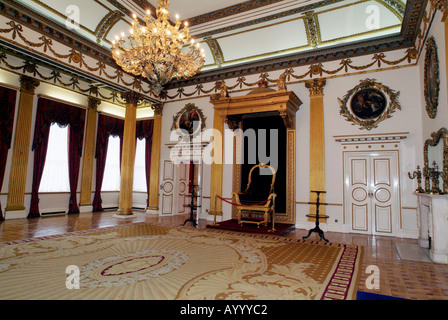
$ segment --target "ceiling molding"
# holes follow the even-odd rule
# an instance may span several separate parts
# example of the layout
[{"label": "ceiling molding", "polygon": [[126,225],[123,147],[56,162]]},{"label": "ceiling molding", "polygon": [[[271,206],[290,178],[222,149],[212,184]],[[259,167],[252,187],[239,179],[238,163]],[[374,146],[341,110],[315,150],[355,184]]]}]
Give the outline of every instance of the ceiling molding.
[{"label": "ceiling molding", "polygon": [[302,66],[327,61],[331,61],[345,59],[365,55],[379,53],[387,51],[410,48],[414,46],[419,32],[419,27],[423,18],[428,0],[409,0],[406,9],[403,24],[400,34],[386,37],[362,41],[352,44],[338,45],[320,49],[319,48],[306,52],[296,53],[282,57],[270,58],[248,63],[240,64],[209,71],[201,72],[192,78],[179,81],[172,81],[166,88],[171,89],[228,79],[248,75]]}]

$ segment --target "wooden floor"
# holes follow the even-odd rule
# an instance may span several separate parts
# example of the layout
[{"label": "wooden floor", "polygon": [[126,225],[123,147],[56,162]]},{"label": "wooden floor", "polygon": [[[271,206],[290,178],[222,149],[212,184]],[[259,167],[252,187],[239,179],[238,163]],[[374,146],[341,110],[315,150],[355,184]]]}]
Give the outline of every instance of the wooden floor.
[{"label": "wooden floor", "polygon": [[[438,264],[430,262],[416,261],[404,259],[397,249],[398,246],[405,247],[411,254],[419,251],[416,240],[342,233],[326,232],[325,236],[332,242],[356,244],[364,247],[362,275],[359,282],[359,290],[369,292],[416,300],[448,300],[448,265]],[[136,213],[136,217],[132,219],[120,219],[113,216],[114,212],[104,212],[102,213],[83,213],[79,215],[69,215],[45,217],[33,219],[17,219],[0,222],[0,242],[38,237],[82,230],[94,229],[137,222],[161,222],[175,226],[182,225],[187,216],[162,217],[140,213]],[[369,275],[365,271],[368,265],[374,265],[378,267],[380,272],[380,288],[370,290],[366,288],[366,280]],[[300,239],[308,234],[307,230],[297,230],[284,236],[289,238]],[[206,227],[207,221],[199,221],[199,227]],[[312,234],[311,238],[319,239],[317,234]],[[190,221],[186,225],[191,226]]]}]

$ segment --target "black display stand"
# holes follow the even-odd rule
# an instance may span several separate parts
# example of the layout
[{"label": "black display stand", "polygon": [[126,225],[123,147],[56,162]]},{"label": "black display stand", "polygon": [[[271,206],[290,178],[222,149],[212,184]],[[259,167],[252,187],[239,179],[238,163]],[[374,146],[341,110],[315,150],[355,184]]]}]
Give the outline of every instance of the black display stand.
[{"label": "black display stand", "polygon": [[197,228],[197,223],[195,219],[194,218],[194,211],[196,211],[199,206],[197,205],[197,201],[195,205],[195,200],[198,200],[197,199],[197,195],[196,188],[199,186],[197,185],[192,185],[194,184],[190,185],[191,194],[187,196],[191,196],[191,200],[190,204],[185,204],[184,207],[189,207],[190,209],[190,216],[188,219],[187,218],[183,224],[184,227],[187,222],[192,222],[195,228],[196,226]]},{"label": "black display stand", "polygon": [[[318,233],[321,239],[325,240],[326,242],[330,241],[325,238],[324,233],[320,228],[319,225],[319,217],[320,219],[319,212],[319,208],[320,204],[325,205],[324,203],[320,203],[320,193],[326,193],[326,191],[315,191],[311,190],[311,192],[313,192],[317,194],[317,198],[315,203],[309,202],[309,204],[315,204],[316,206],[316,215],[307,215],[307,217],[311,217],[316,218],[315,227],[309,231],[308,235],[303,237],[304,241],[306,239],[314,232]],[[324,216],[321,218],[328,218],[328,216]]]}]

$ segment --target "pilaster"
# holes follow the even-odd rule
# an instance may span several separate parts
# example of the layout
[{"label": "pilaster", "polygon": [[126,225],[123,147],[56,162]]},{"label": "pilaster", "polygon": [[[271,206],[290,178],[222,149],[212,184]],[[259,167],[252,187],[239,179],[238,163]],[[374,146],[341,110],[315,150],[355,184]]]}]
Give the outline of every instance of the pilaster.
[{"label": "pilaster", "polygon": [[126,102],[126,109],[124,127],[122,152],[121,171],[121,179],[119,201],[119,208],[118,213],[114,216],[121,217],[132,217],[133,215],[132,209],[133,199],[133,188],[134,168],[136,141],[136,121],[137,105],[144,97],[140,94],[132,91],[120,94]]},{"label": "pilaster", "polygon": [[15,131],[12,159],[12,164],[10,174],[7,205],[6,211],[24,211],[25,209],[24,200],[27,174],[29,151],[30,153],[30,141],[35,90],[39,86],[40,82],[33,78],[23,75],[20,78],[21,87],[20,88],[20,97],[17,116],[17,123]]},{"label": "pilaster", "polygon": [[90,97],[88,99],[88,106],[86,130],[84,146],[83,162],[82,166],[81,185],[80,208],[81,211],[92,211],[92,187],[95,150],[95,140],[97,129],[97,109],[101,102],[98,98]]},{"label": "pilaster", "polygon": [[150,181],[151,181],[150,185],[148,207],[148,212],[158,213],[159,207],[159,192],[160,170],[161,139],[162,131],[163,102],[159,104],[151,106],[154,111],[154,118],[153,135],[151,157]]},{"label": "pilaster", "polygon": [[[306,88],[309,89],[310,97],[310,164],[309,181],[310,191],[314,190],[325,191],[325,146],[324,123],[324,104],[323,99],[324,93],[324,87],[326,84],[326,80],[322,78],[305,81]],[[310,192],[309,198],[310,202],[316,202],[316,193]],[[316,205],[310,205],[310,210],[309,214],[312,215],[315,213]],[[325,207],[323,205],[318,209],[323,217],[325,213]],[[325,194],[321,194],[321,202],[325,202]],[[310,218],[310,222],[316,219]]]}]

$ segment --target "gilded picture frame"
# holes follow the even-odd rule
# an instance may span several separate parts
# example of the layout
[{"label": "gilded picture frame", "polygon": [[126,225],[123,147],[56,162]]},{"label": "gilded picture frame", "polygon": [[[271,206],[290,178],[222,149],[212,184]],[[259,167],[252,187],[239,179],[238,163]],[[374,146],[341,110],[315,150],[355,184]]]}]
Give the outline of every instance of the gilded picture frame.
[{"label": "gilded picture frame", "polygon": [[432,36],[427,40],[425,48],[426,48],[424,68],[424,96],[426,105],[426,109],[428,116],[432,119],[436,118],[437,112],[439,95],[440,87],[439,68],[438,51],[434,36]]},{"label": "gilded picture frame", "polygon": [[176,130],[179,135],[183,137],[193,137],[197,135],[205,129],[206,125],[206,118],[202,112],[202,110],[197,107],[192,103],[188,104],[182,109],[173,117],[173,121],[172,125],[171,130]]},{"label": "gilded picture frame", "polygon": [[377,128],[379,123],[391,117],[396,109],[401,110],[401,107],[398,101],[398,99],[400,92],[396,92],[390,88],[378,82],[374,79],[366,79],[360,81],[360,84],[351,89],[347,93],[342,99],[338,98],[340,106],[340,114],[343,116],[354,125],[358,125],[362,129],[370,130],[374,128]]}]

